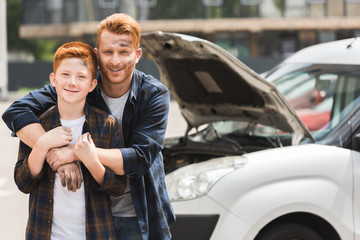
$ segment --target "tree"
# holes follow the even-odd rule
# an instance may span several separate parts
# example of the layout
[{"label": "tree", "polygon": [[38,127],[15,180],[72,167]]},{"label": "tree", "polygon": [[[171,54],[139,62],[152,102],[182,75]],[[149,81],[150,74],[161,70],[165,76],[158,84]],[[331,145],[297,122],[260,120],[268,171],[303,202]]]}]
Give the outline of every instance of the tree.
[{"label": "tree", "polygon": [[33,39],[24,39],[20,38],[19,34],[19,30],[21,23],[21,18],[22,20],[21,14],[22,0],[7,0],[7,41],[9,50],[23,50],[32,53],[37,61],[52,61],[54,52],[58,44],[57,40]]}]

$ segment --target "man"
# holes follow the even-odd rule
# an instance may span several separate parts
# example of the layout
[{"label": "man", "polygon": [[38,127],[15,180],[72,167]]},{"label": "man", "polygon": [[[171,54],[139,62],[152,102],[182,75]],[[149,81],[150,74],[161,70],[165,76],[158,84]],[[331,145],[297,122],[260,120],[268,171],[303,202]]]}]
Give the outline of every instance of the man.
[{"label": "man", "polygon": [[[112,204],[115,228],[120,239],[171,239],[169,226],[174,222],[175,218],[169,198],[166,190],[162,156],[161,151],[163,147],[168,115],[170,96],[168,89],[158,80],[135,69],[137,63],[142,55],[142,51],[139,47],[141,30],[137,22],[127,14],[113,14],[100,23],[97,33],[97,46],[95,50],[99,59],[100,71],[97,76],[98,84],[97,88],[87,96],[87,102],[113,114],[118,120],[123,129],[125,148],[115,149],[96,149],[101,163],[118,174],[128,176],[129,189],[127,189],[120,199],[115,199]],[[15,102],[3,113],[3,119],[11,130],[25,143],[31,147],[44,132],[36,116],[55,104],[56,98],[56,92],[51,86],[47,86],[42,89],[30,93],[22,99]],[[67,185],[70,190],[75,191],[81,181],[79,171],[76,164],[72,163],[76,158],[71,147],[51,150],[47,156],[47,161],[52,168],[57,170],[62,178],[63,185]]]}]

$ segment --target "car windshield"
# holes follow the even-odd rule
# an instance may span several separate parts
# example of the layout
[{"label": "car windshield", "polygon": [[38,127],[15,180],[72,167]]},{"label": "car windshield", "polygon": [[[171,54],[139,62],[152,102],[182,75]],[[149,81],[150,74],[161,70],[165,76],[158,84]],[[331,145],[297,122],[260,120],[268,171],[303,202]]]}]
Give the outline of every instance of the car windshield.
[{"label": "car windshield", "polygon": [[[293,107],[297,113],[299,117],[312,133],[317,142],[322,139],[343,120],[360,100],[360,66],[356,65],[341,65],[309,64],[283,64],[273,71],[267,74],[266,79],[275,85]],[[242,122],[227,121],[214,123],[213,126],[219,134],[229,134],[234,133],[272,137],[277,136],[283,138],[289,138],[289,134],[272,128],[263,126],[254,122]]]}]

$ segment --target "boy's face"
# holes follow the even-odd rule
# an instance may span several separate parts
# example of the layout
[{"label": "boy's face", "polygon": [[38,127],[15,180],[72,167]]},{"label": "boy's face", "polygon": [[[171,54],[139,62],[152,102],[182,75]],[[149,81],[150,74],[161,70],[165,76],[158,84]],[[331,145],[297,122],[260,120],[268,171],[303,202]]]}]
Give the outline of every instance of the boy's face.
[{"label": "boy's face", "polygon": [[92,78],[91,71],[89,65],[83,60],[79,58],[67,58],[62,60],[58,68],[55,73],[50,73],[50,79],[52,86],[56,88],[58,99],[58,101],[69,103],[81,103],[85,101],[87,94],[93,90],[96,86],[97,80]]},{"label": "boy's face", "polygon": [[135,66],[138,62],[142,54],[142,50],[134,46],[132,36],[129,34],[118,34],[114,33],[104,30],[100,36],[98,49],[95,50],[98,56],[99,64],[101,72],[102,80],[105,84],[120,84],[124,87],[130,89],[131,83],[132,74],[134,70]]}]

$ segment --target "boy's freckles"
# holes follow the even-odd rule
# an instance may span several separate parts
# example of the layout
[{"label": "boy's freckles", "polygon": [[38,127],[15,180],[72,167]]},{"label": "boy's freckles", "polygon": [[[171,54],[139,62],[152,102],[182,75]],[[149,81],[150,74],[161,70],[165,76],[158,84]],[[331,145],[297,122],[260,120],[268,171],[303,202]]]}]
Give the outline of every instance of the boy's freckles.
[{"label": "boy's freckles", "polygon": [[81,59],[83,66],[86,66],[87,68],[88,64],[86,61],[82,60]]}]

